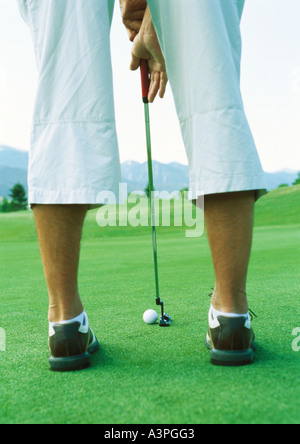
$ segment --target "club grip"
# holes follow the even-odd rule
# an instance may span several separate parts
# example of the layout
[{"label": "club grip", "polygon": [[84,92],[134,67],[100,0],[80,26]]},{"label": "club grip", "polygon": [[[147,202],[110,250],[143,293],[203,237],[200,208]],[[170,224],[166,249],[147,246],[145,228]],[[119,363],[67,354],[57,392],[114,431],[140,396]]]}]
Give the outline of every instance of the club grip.
[{"label": "club grip", "polygon": [[147,60],[142,60],[140,66],[141,74],[142,92],[143,102],[145,103],[149,103],[148,99],[150,84],[150,74]]}]

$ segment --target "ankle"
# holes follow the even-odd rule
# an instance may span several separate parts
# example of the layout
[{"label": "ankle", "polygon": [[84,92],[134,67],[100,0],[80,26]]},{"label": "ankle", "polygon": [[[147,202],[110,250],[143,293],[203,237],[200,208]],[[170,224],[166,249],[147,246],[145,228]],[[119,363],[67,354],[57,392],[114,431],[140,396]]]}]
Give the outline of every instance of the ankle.
[{"label": "ankle", "polygon": [[48,317],[49,322],[55,323],[59,322],[66,321],[73,319],[82,314],[84,310],[84,308],[81,302],[79,302],[71,306],[64,306],[51,305],[49,306]]},{"label": "ankle", "polygon": [[249,308],[246,294],[230,295],[220,295],[214,292],[212,299],[212,305],[214,309],[224,313],[228,313],[245,314],[248,312]]}]

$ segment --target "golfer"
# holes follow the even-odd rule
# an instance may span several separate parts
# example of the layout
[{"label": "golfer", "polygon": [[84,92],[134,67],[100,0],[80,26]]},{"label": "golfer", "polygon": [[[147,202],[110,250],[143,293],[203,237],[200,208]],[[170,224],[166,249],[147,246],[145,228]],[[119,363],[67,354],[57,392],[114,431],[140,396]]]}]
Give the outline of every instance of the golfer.
[{"label": "golfer", "polygon": [[[147,59],[151,73],[150,102],[159,94],[163,99],[168,77],[172,88],[190,167],[190,198],[196,201],[201,196],[205,196],[205,219],[213,260],[216,282],[209,315],[209,331],[206,342],[211,351],[212,363],[224,365],[242,365],[253,361],[254,335],[248,313],[246,279],[251,250],[255,201],[265,190],[264,175],[251,132],[245,115],[240,89],[241,40],[240,24],[245,0],[147,0],[120,0],[123,20],[133,44],[131,70],[139,69],[141,59]],[[80,369],[90,365],[90,354],[98,350],[98,342],[90,327],[78,290],[78,271],[80,244],[83,224],[88,210],[103,203],[99,197],[102,191],[109,190],[117,195],[120,179],[120,164],[115,122],[110,46],[110,28],[115,0],[18,0],[21,12],[32,33],[39,75],[29,160],[29,201],[33,209],[49,296],[49,341],[51,369],[59,371]]]}]

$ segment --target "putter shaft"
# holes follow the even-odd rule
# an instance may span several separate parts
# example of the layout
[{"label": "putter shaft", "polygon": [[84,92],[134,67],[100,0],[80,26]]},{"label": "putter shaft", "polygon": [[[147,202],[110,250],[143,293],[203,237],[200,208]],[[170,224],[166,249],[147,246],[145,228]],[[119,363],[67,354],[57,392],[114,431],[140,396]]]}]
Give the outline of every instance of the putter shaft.
[{"label": "putter shaft", "polygon": [[164,310],[163,303],[160,299],[159,281],[158,272],[158,261],[157,248],[156,227],[155,208],[155,204],[153,196],[154,188],[153,172],[152,161],[151,133],[150,126],[150,122],[149,103],[146,101],[144,101],[145,115],[146,132],[147,146],[148,171],[149,181],[149,195],[151,211],[151,219],[152,231],[153,245],[154,265],[155,273],[156,295],[156,304],[161,306],[162,316],[164,316]]},{"label": "putter shaft", "polygon": [[148,64],[146,60],[141,60],[141,67],[142,94],[145,112],[146,135],[147,143],[148,174],[149,178],[149,195],[151,210],[151,219],[153,243],[154,266],[155,272],[156,298],[156,305],[161,307],[161,312],[162,314],[160,322],[160,326],[169,326],[171,322],[171,317],[164,312],[164,304],[160,297],[158,270],[157,242],[156,235],[155,204],[153,193],[154,191],[153,168],[152,155],[151,138],[150,121],[149,102],[148,98],[149,92],[150,81]]}]

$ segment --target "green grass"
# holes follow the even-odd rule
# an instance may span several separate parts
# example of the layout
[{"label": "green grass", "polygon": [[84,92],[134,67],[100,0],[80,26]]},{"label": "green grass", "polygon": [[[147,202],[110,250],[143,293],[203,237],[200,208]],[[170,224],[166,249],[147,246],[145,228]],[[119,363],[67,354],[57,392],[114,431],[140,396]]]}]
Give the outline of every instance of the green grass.
[{"label": "green grass", "polygon": [[300,422],[300,388],[299,384],[300,354],[292,350],[293,329],[300,326],[299,306],[300,220],[299,216],[300,186],[272,192],[258,202],[252,259],[249,274],[248,289],[251,307],[259,317],[253,322],[259,344],[254,365],[242,368],[217,368],[209,364],[209,355],[203,345],[207,327],[207,314],[210,302],[207,296],[214,282],[211,259],[206,236],[196,239],[186,239],[183,227],[159,228],[158,239],[161,291],[167,310],[174,320],[170,329],[144,325],[142,315],[146,308],[155,308],[151,236],[148,228],[99,228],[96,223],[96,211],[90,212],[85,225],[82,247],[80,278],[81,293],[92,325],[101,342],[101,351],[93,357],[93,367],[79,373],[55,374],[49,372],[47,342],[47,294],[31,212],[0,216],[1,249],[0,254],[0,327],[4,328],[7,336],[6,351],[0,353],[0,424],[46,423],[153,424],[238,424],[242,423],[293,424]]},{"label": "green grass", "polygon": [[294,224],[296,225],[300,223],[300,185],[297,186],[280,188],[272,191],[266,196],[259,200],[256,207],[256,226],[263,226],[290,225]]}]

